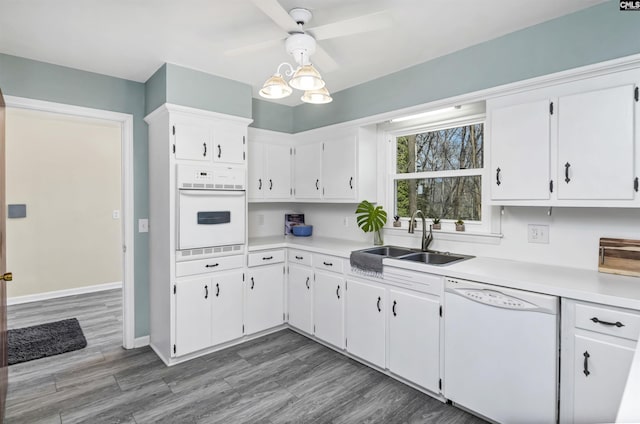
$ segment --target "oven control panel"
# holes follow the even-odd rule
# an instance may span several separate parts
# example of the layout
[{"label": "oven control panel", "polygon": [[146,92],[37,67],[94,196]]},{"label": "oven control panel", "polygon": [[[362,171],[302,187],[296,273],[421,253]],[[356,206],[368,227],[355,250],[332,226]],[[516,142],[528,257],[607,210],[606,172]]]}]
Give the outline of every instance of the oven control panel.
[{"label": "oven control panel", "polygon": [[222,190],[245,190],[245,169],[240,167],[225,167],[177,165],[177,185],[178,189]]}]

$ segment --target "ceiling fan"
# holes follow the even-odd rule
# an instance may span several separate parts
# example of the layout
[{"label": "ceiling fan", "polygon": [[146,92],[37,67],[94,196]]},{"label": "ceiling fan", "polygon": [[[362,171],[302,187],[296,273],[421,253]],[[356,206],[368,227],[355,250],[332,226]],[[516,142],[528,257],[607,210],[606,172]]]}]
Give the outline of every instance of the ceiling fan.
[{"label": "ceiling fan", "polygon": [[[312,65],[310,57],[313,56],[313,62],[325,72],[330,72],[338,68],[338,64],[316,41],[346,36],[373,31],[389,27],[392,23],[391,17],[387,10],[311,28],[304,27],[312,18],[312,12],[305,8],[293,8],[288,12],[275,0],[252,0],[255,5],[281,28],[285,33],[282,37],[275,39],[226,51],[225,55],[237,55],[252,52],[280,44],[284,41],[286,51],[298,65],[297,69],[285,62],[278,67],[278,71],[265,84],[260,92],[263,97],[274,99],[286,97],[293,92],[289,86],[306,91],[301,100],[311,103],[328,103],[331,98],[320,75]],[[289,68],[284,75],[292,77],[288,85],[279,70],[284,66]]]}]

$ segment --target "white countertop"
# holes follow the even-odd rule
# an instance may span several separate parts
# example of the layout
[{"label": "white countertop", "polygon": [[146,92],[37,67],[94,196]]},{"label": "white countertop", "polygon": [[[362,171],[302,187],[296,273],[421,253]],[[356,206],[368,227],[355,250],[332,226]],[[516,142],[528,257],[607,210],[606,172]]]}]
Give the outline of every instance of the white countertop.
[{"label": "white countertop", "polygon": [[320,253],[334,255],[349,258],[351,251],[372,247],[370,243],[346,240],[342,239],[313,236],[307,237],[285,236],[273,236],[269,237],[250,238],[248,245],[249,252],[267,249],[289,247],[310,250]]}]

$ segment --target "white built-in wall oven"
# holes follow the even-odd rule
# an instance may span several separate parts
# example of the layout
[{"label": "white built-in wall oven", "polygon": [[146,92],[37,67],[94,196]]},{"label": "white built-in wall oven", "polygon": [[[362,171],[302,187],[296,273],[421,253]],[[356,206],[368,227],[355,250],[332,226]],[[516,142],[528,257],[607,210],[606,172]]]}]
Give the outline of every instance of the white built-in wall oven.
[{"label": "white built-in wall oven", "polygon": [[184,260],[244,252],[246,216],[245,183],[245,173],[243,168],[177,165],[177,213],[176,260]]}]

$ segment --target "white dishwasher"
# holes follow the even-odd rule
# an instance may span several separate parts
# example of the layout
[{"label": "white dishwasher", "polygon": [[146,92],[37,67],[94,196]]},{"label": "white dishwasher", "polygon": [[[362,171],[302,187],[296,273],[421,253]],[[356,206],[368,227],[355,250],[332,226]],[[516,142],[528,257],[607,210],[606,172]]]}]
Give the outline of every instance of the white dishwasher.
[{"label": "white dishwasher", "polygon": [[444,323],[444,396],[458,405],[499,423],[557,423],[558,393],[558,297],[455,279],[445,279]]}]

